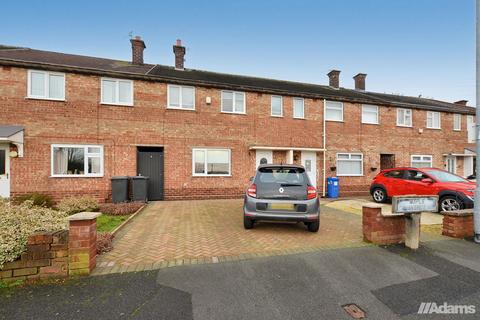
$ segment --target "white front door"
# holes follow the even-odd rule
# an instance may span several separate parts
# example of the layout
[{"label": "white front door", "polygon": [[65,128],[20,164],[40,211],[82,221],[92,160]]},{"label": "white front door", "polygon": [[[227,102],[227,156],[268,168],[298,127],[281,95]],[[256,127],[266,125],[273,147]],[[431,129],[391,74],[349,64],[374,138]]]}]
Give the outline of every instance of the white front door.
[{"label": "white front door", "polygon": [[467,125],[468,139],[468,143],[474,143],[475,141],[475,133],[476,129],[474,120],[473,116],[469,115],[467,117]]},{"label": "white front door", "polygon": [[446,169],[451,173],[456,174],[456,157],[454,156],[447,156],[446,159]]},{"label": "white front door", "polygon": [[273,152],[270,150],[256,150],[256,166],[255,170],[261,164],[272,164],[273,162]]},{"label": "white front door", "polygon": [[0,197],[5,198],[9,198],[10,196],[10,165],[9,150],[9,146],[7,145],[0,145]]},{"label": "white front door", "polygon": [[316,157],[316,152],[310,152],[302,151],[301,154],[301,162],[304,167],[313,186],[316,187],[317,180]]}]

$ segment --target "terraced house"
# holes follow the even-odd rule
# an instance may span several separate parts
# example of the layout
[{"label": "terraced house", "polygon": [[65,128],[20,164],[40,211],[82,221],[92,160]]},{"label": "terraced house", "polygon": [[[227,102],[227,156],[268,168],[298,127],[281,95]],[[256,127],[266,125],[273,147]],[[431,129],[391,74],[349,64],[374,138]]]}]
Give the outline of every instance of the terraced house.
[{"label": "terraced house", "polygon": [[229,198],[242,195],[257,165],[262,162],[302,163],[319,192],[323,193],[326,176],[340,177],[341,195],[368,193],[369,182],[381,169],[396,166],[436,166],[466,176],[472,173],[474,165],[473,140],[474,108],[467,106],[466,100],[453,103],[421,98],[369,92],[365,87],[366,75],[361,73],[354,77],[354,90],[340,87],[340,71],[334,70],[329,73],[329,85],[308,84],[196,70],[184,67],[185,48],[179,40],[173,47],[175,66],[145,63],[143,59],[144,41],[138,37],[131,39],[132,61],[121,61],[8,46],[0,46],[0,196],[7,197],[37,191],[59,198],[71,195],[89,194],[104,202],[111,197],[111,177],[140,174],[150,177],[149,199]]}]

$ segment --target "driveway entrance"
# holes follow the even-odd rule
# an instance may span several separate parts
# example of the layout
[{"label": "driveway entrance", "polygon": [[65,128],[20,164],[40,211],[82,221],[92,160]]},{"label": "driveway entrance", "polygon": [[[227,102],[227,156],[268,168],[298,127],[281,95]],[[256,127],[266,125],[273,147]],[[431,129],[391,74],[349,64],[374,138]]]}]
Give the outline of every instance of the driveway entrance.
[{"label": "driveway entrance", "polygon": [[119,233],[116,237],[113,251],[98,257],[96,273],[98,274],[159,268],[164,266],[235,260],[258,256],[268,256],[303,252],[330,248],[363,246],[360,216],[326,207],[322,207],[320,229],[318,233],[308,232],[303,224],[285,224],[263,223],[256,224],[254,229],[248,230],[243,229],[242,214],[243,199],[229,200],[168,201],[150,203],[147,208]]}]

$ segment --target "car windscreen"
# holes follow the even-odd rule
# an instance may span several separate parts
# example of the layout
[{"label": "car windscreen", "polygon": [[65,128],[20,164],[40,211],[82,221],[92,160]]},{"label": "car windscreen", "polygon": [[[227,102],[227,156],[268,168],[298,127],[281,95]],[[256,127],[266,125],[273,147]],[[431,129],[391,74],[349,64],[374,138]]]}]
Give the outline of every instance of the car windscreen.
[{"label": "car windscreen", "polygon": [[303,186],[307,185],[307,181],[304,168],[296,168],[274,167],[267,167],[265,168],[260,168],[256,178],[257,181],[263,184],[271,184],[292,185],[296,185]]},{"label": "car windscreen", "polygon": [[433,170],[425,170],[428,174],[436,180],[440,182],[469,182],[469,181],[461,177],[445,171]]}]

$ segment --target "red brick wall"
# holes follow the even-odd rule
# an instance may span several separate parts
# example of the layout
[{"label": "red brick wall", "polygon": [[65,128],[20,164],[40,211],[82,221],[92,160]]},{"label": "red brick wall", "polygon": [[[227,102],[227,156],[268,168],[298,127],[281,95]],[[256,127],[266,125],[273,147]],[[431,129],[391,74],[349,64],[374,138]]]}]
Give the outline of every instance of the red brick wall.
[{"label": "red brick wall", "polygon": [[[225,114],[220,112],[220,89],[196,87],[196,111],[166,110],[166,83],[134,81],[134,107],[100,105],[100,77],[66,73],[66,102],[26,99],[27,69],[0,67],[0,97],[2,105],[1,124],[17,124],[25,126],[24,158],[11,159],[11,190],[13,196],[34,191],[50,194],[57,199],[68,196],[89,194],[103,201],[110,198],[110,177],[117,175],[136,175],[136,145],[164,145],[165,173],[165,199],[192,198],[217,198],[236,197],[242,195],[255,169],[255,152],[248,149],[250,145],[284,146],[322,148],[323,99],[305,99],[305,120],[293,119],[292,97],[283,97],[284,118],[270,117],[270,95],[251,92],[246,93],[246,115]],[[341,177],[341,195],[365,192],[372,178],[379,171],[371,172],[370,167],[379,167],[379,156],[380,152],[396,154],[396,165],[410,165],[410,154],[433,154],[435,166],[443,167],[442,153],[462,152],[467,138],[465,127],[466,117],[462,116],[462,132],[452,131],[453,114],[442,114],[442,131],[425,129],[422,134],[418,134],[418,127],[425,127],[426,111],[414,110],[414,128],[396,128],[396,108],[380,107],[380,125],[360,125],[360,104],[345,103],[344,123],[327,122],[327,176],[336,175],[329,168],[335,165],[335,152],[363,152],[364,160],[364,177]],[[104,178],[50,178],[50,159],[51,145],[56,143],[77,144],[104,144]],[[232,177],[192,177],[192,151],[193,147],[215,147],[231,149]],[[317,187],[321,191],[322,153],[317,152]],[[274,159],[280,161],[286,158],[286,152],[274,152]],[[212,98],[212,103],[207,105],[204,99],[208,96]],[[297,157],[300,162],[300,154],[296,152]]]},{"label": "red brick wall", "polygon": [[444,214],[442,229],[442,234],[448,236],[456,238],[463,238],[472,237],[474,234],[474,226],[472,210],[468,210],[470,214],[459,215],[455,215],[455,213],[450,214],[448,213]]}]

